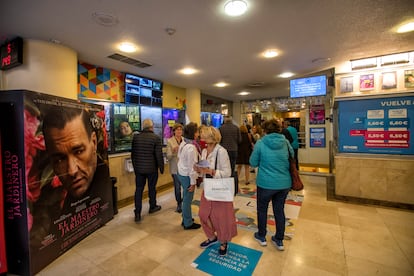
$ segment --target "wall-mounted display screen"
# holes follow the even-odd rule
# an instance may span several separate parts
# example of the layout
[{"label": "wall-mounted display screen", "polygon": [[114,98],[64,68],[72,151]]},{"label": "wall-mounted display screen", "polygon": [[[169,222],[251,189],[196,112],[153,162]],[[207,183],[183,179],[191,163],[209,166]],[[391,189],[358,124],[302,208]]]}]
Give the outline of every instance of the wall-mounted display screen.
[{"label": "wall-mounted display screen", "polygon": [[322,96],[326,95],[327,91],[327,84],[326,75],[316,76],[304,78],[294,79],[290,80],[290,97],[293,98],[305,97],[318,96]]},{"label": "wall-mounted display screen", "polygon": [[152,119],[152,120],[154,124],[154,133],[158,135],[161,139],[163,136],[162,115],[162,108],[158,107],[140,106],[141,124],[142,126],[142,121],[146,119]]},{"label": "wall-mounted display screen", "polygon": [[114,103],[112,106],[113,138],[113,146],[114,152],[131,151],[131,145],[134,132],[140,131],[141,127],[140,122],[140,111],[138,105],[123,104],[119,103]]},{"label": "wall-mounted display screen", "polygon": [[205,112],[201,112],[201,124],[203,124],[207,126],[213,126],[217,128],[218,128],[222,125],[224,120],[224,116],[223,115],[219,113]]},{"label": "wall-mounted display screen", "polygon": [[184,126],[185,125],[184,120],[185,122],[185,111],[183,110],[171,109],[163,109],[162,112],[163,137],[163,141],[164,145],[166,145],[169,138],[173,136],[173,132],[172,128],[174,124],[179,123],[183,125]]},{"label": "wall-mounted display screen", "polygon": [[127,73],[125,75],[125,103],[133,104],[137,104],[151,106],[155,106],[162,107],[162,82],[157,81],[135,75]]}]

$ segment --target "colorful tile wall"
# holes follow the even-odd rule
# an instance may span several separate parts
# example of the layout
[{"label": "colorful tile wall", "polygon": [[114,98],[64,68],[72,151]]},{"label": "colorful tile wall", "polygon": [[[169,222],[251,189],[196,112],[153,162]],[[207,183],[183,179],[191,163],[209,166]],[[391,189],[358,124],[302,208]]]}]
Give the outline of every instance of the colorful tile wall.
[{"label": "colorful tile wall", "polygon": [[97,66],[82,62],[78,62],[78,98],[86,98],[93,99],[106,100],[118,102],[124,102],[124,74],[118,71],[113,70]]}]

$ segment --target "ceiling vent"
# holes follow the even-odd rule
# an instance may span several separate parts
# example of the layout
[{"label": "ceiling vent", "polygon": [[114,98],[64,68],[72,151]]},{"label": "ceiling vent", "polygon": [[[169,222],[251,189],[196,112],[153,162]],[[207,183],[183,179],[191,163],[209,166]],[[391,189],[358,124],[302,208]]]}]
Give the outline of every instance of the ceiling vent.
[{"label": "ceiling vent", "polygon": [[92,14],[92,19],[97,23],[100,25],[108,27],[111,27],[117,25],[119,21],[118,20],[115,15],[108,14],[101,12],[95,12],[93,13]]},{"label": "ceiling vent", "polygon": [[107,57],[130,65],[132,65],[140,68],[144,68],[152,66],[151,64],[147,63],[134,59],[128,57],[120,54],[115,53],[115,54],[110,55]]}]

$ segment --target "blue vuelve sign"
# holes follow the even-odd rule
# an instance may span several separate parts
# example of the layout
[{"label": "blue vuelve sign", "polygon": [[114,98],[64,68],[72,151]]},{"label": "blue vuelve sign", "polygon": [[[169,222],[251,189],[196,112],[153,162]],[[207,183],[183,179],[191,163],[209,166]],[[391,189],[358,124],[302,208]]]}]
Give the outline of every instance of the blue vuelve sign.
[{"label": "blue vuelve sign", "polygon": [[349,153],[399,154],[408,155],[414,155],[413,138],[410,119],[414,118],[414,96],[402,96],[400,97],[395,97],[354,100],[346,100],[338,102],[339,138],[339,152]]}]

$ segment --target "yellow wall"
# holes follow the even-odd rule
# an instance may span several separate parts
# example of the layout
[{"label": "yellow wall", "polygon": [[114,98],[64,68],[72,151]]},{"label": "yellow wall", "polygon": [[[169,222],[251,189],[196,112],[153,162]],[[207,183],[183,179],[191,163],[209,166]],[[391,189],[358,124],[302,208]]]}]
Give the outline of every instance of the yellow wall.
[{"label": "yellow wall", "polygon": [[23,64],[7,71],[2,71],[1,89],[6,90],[25,89],[73,99],[77,99],[77,53],[71,49],[64,46],[44,41],[25,39],[23,45]]},{"label": "yellow wall", "polygon": [[186,99],[186,89],[174,86],[164,83],[163,86],[163,107],[166,108],[170,108],[181,109],[180,103],[180,99],[181,101]]}]

